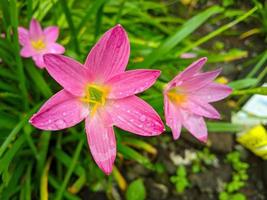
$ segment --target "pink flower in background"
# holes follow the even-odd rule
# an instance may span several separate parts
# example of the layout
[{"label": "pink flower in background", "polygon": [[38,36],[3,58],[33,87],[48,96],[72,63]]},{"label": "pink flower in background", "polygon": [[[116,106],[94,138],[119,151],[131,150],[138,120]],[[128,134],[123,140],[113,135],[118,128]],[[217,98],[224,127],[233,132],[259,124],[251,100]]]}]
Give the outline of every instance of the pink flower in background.
[{"label": "pink flower in background", "polygon": [[180,55],[180,58],[186,59],[195,58],[198,56],[194,53],[188,52],[189,53],[184,53]]},{"label": "pink flower in background", "polygon": [[220,114],[209,104],[222,99],[226,97],[230,94],[232,90],[227,86],[212,82],[220,73],[221,69],[204,73],[200,73],[201,69],[206,62],[208,58],[202,58],[197,61],[193,63],[187,68],[182,72],[176,76],[173,80],[168,83],[164,90],[164,108],[166,123],[172,130],[174,140],[179,138],[182,126],[183,126],[195,137],[202,142],[206,142],[207,138],[207,130],[205,122],[203,117],[218,119],[220,118]]},{"label": "pink flower in background", "polygon": [[32,19],[30,23],[30,26],[29,30],[25,29],[26,28],[20,27],[18,28],[19,40],[19,42],[22,47],[20,54],[23,57],[27,57],[25,58],[31,57],[39,68],[44,68],[45,66],[43,56],[47,53],[59,54],[63,54],[65,50],[64,47],[59,44],[56,43],[59,34],[59,30],[58,27],[54,26],[50,26],[42,30],[40,24],[37,20],[33,19]]},{"label": "pink flower in background", "polygon": [[49,99],[34,116],[30,119],[30,123],[39,129],[48,130],[61,130],[75,125],[85,119],[85,124],[88,142],[90,150],[94,159],[100,168],[107,174],[111,173],[116,154],[116,142],[113,127],[114,125],[124,130],[129,131],[142,136],[153,136],[158,135],[164,131],[164,126],[160,118],[153,108],[144,101],[134,95],[149,88],[156,80],[160,74],[160,70],[136,70],[124,71],[128,62],[130,50],[130,46],[127,35],[123,28],[119,25],[107,31],[104,35],[92,49],[83,65],[72,59],[61,55],[49,54],[44,56],[47,72],[64,88]]}]

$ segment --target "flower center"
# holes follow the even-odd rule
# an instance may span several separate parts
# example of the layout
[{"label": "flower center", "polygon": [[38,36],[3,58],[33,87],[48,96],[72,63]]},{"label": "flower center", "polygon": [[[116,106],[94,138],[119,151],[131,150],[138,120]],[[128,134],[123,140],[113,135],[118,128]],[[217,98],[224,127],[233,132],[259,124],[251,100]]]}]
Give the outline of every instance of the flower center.
[{"label": "flower center", "polygon": [[168,91],[167,95],[172,102],[176,104],[180,105],[186,102],[187,98],[186,94],[183,93],[176,88],[171,89],[170,91]]},{"label": "flower center", "polygon": [[32,40],[31,43],[32,47],[36,50],[38,51],[43,50],[46,46],[43,40],[41,39],[37,39],[39,40]]},{"label": "flower center", "polygon": [[89,84],[86,88],[85,92],[85,96],[81,98],[81,102],[82,101],[89,104],[90,109],[90,113],[92,117],[96,112],[98,108],[104,106],[106,102],[106,98],[108,94],[109,91],[107,87],[93,84]]}]

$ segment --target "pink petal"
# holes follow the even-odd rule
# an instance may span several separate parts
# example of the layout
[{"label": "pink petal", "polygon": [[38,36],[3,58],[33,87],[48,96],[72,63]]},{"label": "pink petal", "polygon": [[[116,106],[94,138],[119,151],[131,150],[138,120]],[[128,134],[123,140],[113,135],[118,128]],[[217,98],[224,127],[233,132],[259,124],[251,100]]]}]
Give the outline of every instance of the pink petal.
[{"label": "pink petal", "polygon": [[88,115],[89,111],[77,98],[64,90],[61,90],[49,99],[40,109],[37,113],[33,115],[29,122],[37,128],[44,130],[59,130],[74,126],[75,125],[80,122]]},{"label": "pink petal", "polygon": [[159,116],[156,112],[151,106],[141,99],[135,96],[125,97],[127,98],[118,99],[114,100],[111,105],[107,110],[108,110],[115,126],[117,126],[122,129],[139,135],[146,136],[153,136],[161,134],[164,130],[164,126]]},{"label": "pink petal", "polygon": [[20,55],[23,57],[27,58],[30,57],[35,54],[35,53],[30,46],[27,45],[23,47],[22,48],[20,52]]},{"label": "pink petal", "polygon": [[208,58],[204,57],[194,62],[189,66],[182,72],[178,75],[180,75],[180,79],[183,80],[193,76],[197,74],[201,69],[207,61],[207,59]]},{"label": "pink petal", "polygon": [[198,74],[194,76],[193,77],[186,80],[179,85],[179,87],[180,87],[187,90],[188,91],[194,91],[194,92],[199,89],[209,84],[221,73],[221,69],[216,70],[203,73]]},{"label": "pink petal", "polygon": [[174,86],[179,82],[187,79],[192,77],[198,73],[207,61],[207,59],[208,58],[204,57],[194,62],[183,71],[180,73],[168,84],[166,89],[167,89]]},{"label": "pink petal", "polygon": [[74,95],[81,96],[83,95],[86,84],[88,81],[88,74],[85,68],[78,62],[68,57],[60,55],[52,54],[45,54],[44,57],[46,68],[49,74],[62,86],[68,91]]},{"label": "pink petal", "polygon": [[20,45],[24,45],[23,46],[27,44],[29,40],[29,34],[28,30],[22,27],[19,27],[18,29],[18,33],[19,41]]},{"label": "pink petal", "polygon": [[199,140],[206,143],[208,134],[207,132],[207,128],[204,120],[203,117],[200,116],[192,113],[190,113],[185,110],[181,110],[182,121],[182,125],[195,137]]},{"label": "pink petal", "polygon": [[43,33],[40,23],[37,20],[33,19],[32,19],[30,23],[29,34],[30,32],[30,38],[34,40],[37,40],[44,36]]},{"label": "pink petal", "polygon": [[32,58],[34,61],[37,67],[41,68],[41,69],[45,67],[44,59],[42,54],[39,54],[32,56]]},{"label": "pink petal", "polygon": [[232,90],[229,86],[224,85],[216,83],[209,83],[209,84],[199,90],[195,91],[194,96],[199,99],[203,101],[209,102],[213,102],[218,101],[225,98],[231,94]]},{"label": "pink petal", "polygon": [[122,98],[142,92],[147,89],[153,85],[160,74],[160,70],[130,70],[132,71],[128,71],[116,75],[109,80],[108,80],[106,84],[110,86],[111,90],[109,94],[109,98],[113,98],[117,99],[118,98]]},{"label": "pink petal", "polygon": [[115,160],[116,154],[116,141],[114,131],[112,126],[106,124],[104,120],[97,114],[96,115],[95,114],[91,120],[88,116],[86,119],[86,128],[87,138],[90,150],[93,157],[95,161],[100,168],[104,173],[108,175],[112,172],[113,164]]},{"label": "pink petal", "polygon": [[167,125],[171,128],[173,136],[173,139],[177,140],[180,136],[182,126],[181,122],[182,122],[180,114],[178,108],[170,102],[166,96],[164,96],[164,110],[166,122]]},{"label": "pink petal", "polygon": [[47,42],[55,42],[57,39],[59,35],[59,28],[56,26],[51,26],[44,29],[44,34]]},{"label": "pink petal", "polygon": [[207,103],[196,99],[192,99],[192,96],[191,99],[189,99],[185,106],[191,112],[196,114],[202,116],[209,118],[216,119],[220,119],[220,115],[216,109],[214,107]]},{"label": "pink petal", "polygon": [[47,50],[48,48],[49,53],[58,54],[63,54],[65,52],[65,48],[61,45],[56,43],[52,43],[48,45]]},{"label": "pink petal", "polygon": [[123,28],[119,24],[113,28],[107,31],[101,38],[98,42],[92,49],[89,54],[86,60],[85,65],[88,69],[91,74],[95,75],[95,79],[103,81],[107,80],[116,74],[124,72],[128,62],[130,50],[130,46],[127,34]]}]

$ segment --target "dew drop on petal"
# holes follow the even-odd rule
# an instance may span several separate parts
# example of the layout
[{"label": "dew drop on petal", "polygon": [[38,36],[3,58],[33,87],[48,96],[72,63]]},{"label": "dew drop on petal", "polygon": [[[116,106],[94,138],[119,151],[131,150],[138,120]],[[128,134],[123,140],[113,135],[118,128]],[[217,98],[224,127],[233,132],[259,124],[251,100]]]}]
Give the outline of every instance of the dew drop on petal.
[{"label": "dew drop on petal", "polygon": [[57,127],[60,129],[61,129],[65,128],[66,124],[63,120],[60,119],[55,122]]},{"label": "dew drop on petal", "polygon": [[144,115],[143,114],[140,118],[140,119],[143,123],[146,119],[146,116]]}]

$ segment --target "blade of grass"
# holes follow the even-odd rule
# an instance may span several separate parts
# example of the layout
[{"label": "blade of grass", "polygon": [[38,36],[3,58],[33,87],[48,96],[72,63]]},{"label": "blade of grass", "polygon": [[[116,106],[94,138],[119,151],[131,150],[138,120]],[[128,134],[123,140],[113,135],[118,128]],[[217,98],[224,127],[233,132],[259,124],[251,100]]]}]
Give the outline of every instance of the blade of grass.
[{"label": "blade of grass", "polygon": [[34,66],[32,62],[27,62],[27,67],[26,69],[28,73],[32,79],[35,83],[35,84],[43,95],[43,96],[47,98],[51,96],[52,96],[52,92],[46,81],[45,81],[43,77],[40,73],[40,70],[39,70]]},{"label": "blade of grass", "polygon": [[45,162],[47,158],[47,154],[50,140],[51,134],[51,132],[45,131],[41,133],[40,139],[39,150],[37,168],[37,174],[41,175],[42,172],[45,166]]},{"label": "blade of grass", "polygon": [[91,4],[85,12],[85,16],[82,19],[79,25],[78,24],[77,32],[80,32],[83,27],[85,27],[86,22],[88,22],[88,20],[92,15],[96,14],[102,5],[108,1],[106,0],[97,0],[95,1]]},{"label": "blade of grass", "polygon": [[31,184],[32,178],[31,180],[32,166],[32,162],[28,167],[26,172],[25,185],[25,200],[31,200]]},{"label": "blade of grass", "polygon": [[16,138],[16,136],[19,132],[24,126],[28,121],[30,117],[37,109],[40,105],[39,103],[38,105],[33,108],[29,113],[24,116],[23,116],[22,120],[18,123],[10,133],[6,139],[3,143],[0,148],[0,157],[1,157],[7,148],[10,143]]},{"label": "blade of grass", "polygon": [[48,190],[48,175],[50,167],[50,166],[52,159],[50,158],[48,159],[41,176],[40,192],[40,194],[41,200],[48,200],[49,195]]},{"label": "blade of grass", "polygon": [[80,49],[78,41],[76,35],[77,37],[76,29],[73,22],[71,13],[68,7],[67,2],[68,1],[63,0],[59,0],[60,3],[63,11],[65,15],[66,19],[68,23],[70,32],[72,37],[72,41],[74,46],[74,48],[77,54],[81,53],[80,52]]},{"label": "blade of grass", "polygon": [[9,165],[13,158],[16,154],[17,152],[22,146],[25,142],[25,138],[24,135],[21,135],[15,142],[12,146],[0,160],[1,165],[0,166],[0,174],[2,174],[4,170],[7,170],[9,166]]},{"label": "blade of grass", "polygon": [[141,164],[149,169],[154,169],[154,166],[153,165],[148,158],[142,155],[133,149],[127,146],[123,145],[119,143],[117,144],[118,152],[120,152],[125,158],[129,158],[134,160]]},{"label": "blade of grass", "polygon": [[[60,186],[60,184],[54,177],[50,175],[48,178],[49,183],[56,189],[59,190]],[[63,194],[66,199],[73,200],[82,200],[78,197],[73,195],[66,191],[64,191],[64,194]]]},{"label": "blade of grass", "polygon": [[255,12],[258,8],[256,7],[254,7],[243,15],[239,17],[235,20],[223,26],[216,30],[201,38],[195,42],[186,46],[186,47],[181,50],[177,52],[176,56],[178,57],[179,56],[183,53],[187,52],[200,45],[217,36],[223,32],[227,30],[240,22],[244,20]]},{"label": "blade of grass", "polygon": [[212,16],[219,13],[223,11],[223,8],[222,8],[218,6],[214,6],[210,8],[209,8],[204,11],[193,17],[185,23],[182,26],[176,33],[165,40],[158,48],[153,50],[147,57],[145,57],[144,61],[135,65],[135,68],[149,67],[153,64],[159,59],[166,54],[178,44],[185,38],[198,28],[200,26],[208,19]]},{"label": "blade of grass", "polygon": [[105,4],[102,4],[97,11],[96,15],[95,28],[95,33],[94,38],[95,42],[96,42],[98,35],[99,35],[102,23],[103,13],[103,9]]},{"label": "blade of grass", "polygon": [[266,64],[267,58],[267,51],[265,51],[262,57],[259,62],[255,65],[247,76],[247,78],[252,78],[254,75],[255,77],[255,75],[264,64],[265,62]]},{"label": "blade of grass", "polygon": [[13,30],[14,43],[15,51],[15,60],[16,60],[19,83],[19,86],[21,90],[23,98],[22,97],[23,101],[24,109],[27,110],[28,110],[29,106],[28,101],[28,97],[26,85],[25,80],[25,76],[22,61],[19,53],[20,49],[18,41],[18,13],[16,5],[16,0],[10,0],[10,9],[11,23]]}]

